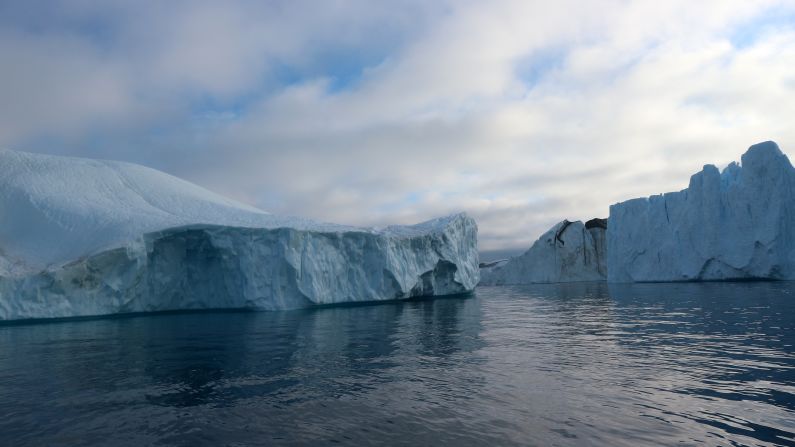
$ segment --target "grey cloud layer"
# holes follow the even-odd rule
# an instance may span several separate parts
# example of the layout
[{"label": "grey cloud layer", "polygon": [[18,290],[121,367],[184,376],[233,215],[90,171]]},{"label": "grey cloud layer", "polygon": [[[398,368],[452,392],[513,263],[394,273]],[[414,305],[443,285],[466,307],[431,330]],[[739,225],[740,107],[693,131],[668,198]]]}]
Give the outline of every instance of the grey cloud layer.
[{"label": "grey cloud layer", "polygon": [[479,219],[483,249],[526,246],[555,221],[605,216],[611,202],[686,187],[688,176],[705,163],[727,164],[753,142],[775,138],[786,152],[795,147],[795,130],[790,123],[795,107],[795,28],[772,18],[795,14],[793,6],[777,1],[559,2],[413,2],[377,6],[364,2],[155,2],[151,3],[65,2],[37,16],[37,4],[0,11],[0,62],[5,69],[0,82],[0,145],[12,148],[126,159],[163,169],[268,210],[354,224],[408,223],[462,209]]}]

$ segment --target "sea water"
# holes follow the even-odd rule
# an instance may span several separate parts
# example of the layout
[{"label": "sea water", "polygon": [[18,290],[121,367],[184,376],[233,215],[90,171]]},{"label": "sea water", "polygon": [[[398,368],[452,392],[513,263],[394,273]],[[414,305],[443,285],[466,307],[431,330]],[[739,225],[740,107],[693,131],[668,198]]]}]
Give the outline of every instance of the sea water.
[{"label": "sea water", "polygon": [[144,315],[99,319],[0,325],[0,446],[69,445],[433,445],[695,445],[795,445],[795,282],[733,283],[608,285],[603,283],[480,288],[472,296],[282,312],[220,312]]}]

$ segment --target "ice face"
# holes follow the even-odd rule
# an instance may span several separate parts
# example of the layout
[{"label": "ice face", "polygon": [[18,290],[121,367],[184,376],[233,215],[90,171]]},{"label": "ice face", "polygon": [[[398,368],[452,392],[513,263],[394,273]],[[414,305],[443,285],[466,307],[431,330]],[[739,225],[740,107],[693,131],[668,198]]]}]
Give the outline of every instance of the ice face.
[{"label": "ice face", "polygon": [[131,164],[0,151],[0,319],[66,317],[149,311],[222,308],[285,309],[332,303],[400,299],[416,296],[457,294],[472,291],[479,280],[476,223],[462,213],[411,226],[393,226],[380,230],[320,223],[305,219],[275,215],[229,200],[195,185],[157,171]]},{"label": "ice face", "polygon": [[540,237],[527,252],[507,261],[485,266],[481,270],[481,285],[496,285],[595,281],[604,280],[606,276],[606,260],[604,252],[605,240],[605,228],[601,225],[589,225],[588,229],[581,221],[571,222],[564,220],[554,226]]},{"label": "ice face", "polygon": [[721,172],[714,166],[708,165],[700,172],[692,176],[688,188],[681,191],[627,201],[611,206],[608,236],[608,280],[614,282],[715,280],[732,279],[795,279],[795,170],[788,159],[772,141],[753,145],[742,157],[741,166],[733,162]]}]

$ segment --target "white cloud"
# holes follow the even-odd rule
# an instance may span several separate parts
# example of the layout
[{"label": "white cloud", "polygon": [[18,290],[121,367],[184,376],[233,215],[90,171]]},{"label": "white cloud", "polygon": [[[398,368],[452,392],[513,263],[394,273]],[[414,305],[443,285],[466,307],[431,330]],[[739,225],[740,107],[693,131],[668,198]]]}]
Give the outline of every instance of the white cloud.
[{"label": "white cloud", "polygon": [[[43,136],[62,135],[65,151],[138,161],[165,169],[267,209],[345,223],[380,224],[415,221],[458,210],[467,210],[480,221],[482,249],[527,245],[556,220],[605,216],[611,202],[681,188],[703,163],[726,164],[752,143],[775,138],[786,152],[795,148],[795,131],[789,122],[795,107],[795,27],[765,19],[795,11],[791,5],[774,1],[635,2],[606,0],[601,2],[408,2],[379,7],[360,1],[270,3],[152,3],[151,8],[105,7],[84,3],[42,35],[20,31],[16,24],[0,23],[0,62],[17,68],[0,79],[0,145],[19,147]],[[71,25],[87,18],[110,27],[109,35],[99,39]],[[353,78],[344,88],[333,88],[345,64],[353,64]],[[288,86],[279,71],[286,68],[295,75]],[[210,104],[197,112],[197,98]],[[742,46],[731,40],[741,30]]]}]

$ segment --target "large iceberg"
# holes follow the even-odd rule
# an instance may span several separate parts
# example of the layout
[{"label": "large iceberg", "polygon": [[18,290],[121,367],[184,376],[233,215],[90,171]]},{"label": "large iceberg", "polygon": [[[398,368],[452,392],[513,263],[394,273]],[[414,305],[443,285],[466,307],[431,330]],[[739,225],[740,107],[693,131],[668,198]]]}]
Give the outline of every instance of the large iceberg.
[{"label": "large iceberg", "polygon": [[681,191],[631,200],[611,206],[608,228],[608,280],[612,282],[720,280],[735,279],[795,279],[795,170],[788,159],[772,141],[751,146],[742,157],[742,164],[732,163],[721,172],[713,165],[705,165],[702,171],[692,176],[688,188]]},{"label": "large iceberg", "polygon": [[287,309],[323,304],[401,299],[412,297],[466,293],[474,289],[479,279],[476,223],[463,213],[411,226],[393,226],[380,229],[350,227],[270,214],[225,198],[190,183],[146,167],[120,162],[61,157],[0,150],[0,320],[84,316],[137,312],[214,308]]},{"label": "large iceberg", "polygon": [[524,254],[507,260],[481,265],[481,285],[496,285],[593,281],[604,281],[606,277],[606,256],[604,252],[606,243],[606,223],[604,219],[593,219],[584,224],[580,221],[571,222],[567,220],[561,221],[541,236]]}]

